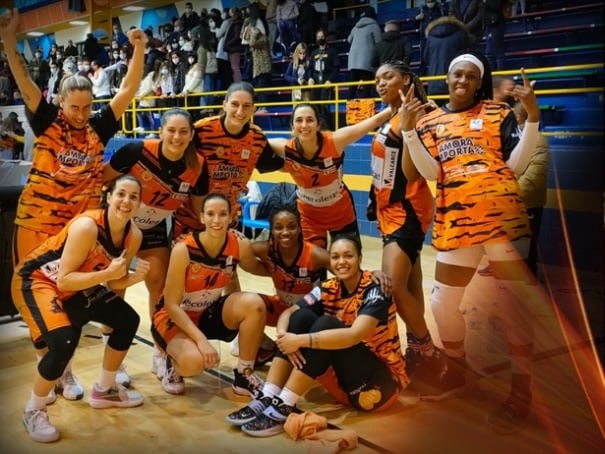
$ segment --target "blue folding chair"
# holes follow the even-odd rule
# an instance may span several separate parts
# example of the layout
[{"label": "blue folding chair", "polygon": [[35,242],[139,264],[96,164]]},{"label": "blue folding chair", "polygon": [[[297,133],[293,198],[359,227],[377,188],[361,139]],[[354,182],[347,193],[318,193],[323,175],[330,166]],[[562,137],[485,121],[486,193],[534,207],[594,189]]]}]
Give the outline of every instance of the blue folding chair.
[{"label": "blue folding chair", "polygon": [[251,208],[255,206],[259,205],[260,202],[256,200],[248,200],[243,204],[242,213],[242,217],[241,221],[242,231],[245,231],[246,227],[252,229],[252,237],[256,239],[256,229],[269,229],[270,225],[268,220],[260,219],[256,219],[252,218],[251,213]]}]

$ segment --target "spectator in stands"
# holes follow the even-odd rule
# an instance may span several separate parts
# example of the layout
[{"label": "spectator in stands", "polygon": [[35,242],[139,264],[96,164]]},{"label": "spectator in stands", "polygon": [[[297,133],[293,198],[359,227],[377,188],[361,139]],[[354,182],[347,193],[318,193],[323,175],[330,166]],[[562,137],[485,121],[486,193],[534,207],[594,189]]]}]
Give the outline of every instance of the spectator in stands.
[{"label": "spectator in stands", "polygon": [[[449,15],[455,17],[465,25],[470,38],[470,47],[474,49],[478,49],[483,36],[482,4],[483,0],[451,0],[449,4]],[[450,60],[445,60],[444,64],[446,64]]]},{"label": "spectator in stands", "polygon": [[311,43],[314,37],[315,31],[319,28],[318,23],[318,15],[313,5],[311,0],[303,0],[299,5],[299,13],[297,20],[298,39],[302,42],[307,43]]},{"label": "spectator in stands", "polygon": [[276,15],[280,38],[282,44],[288,53],[291,53],[298,39],[298,35],[296,27],[296,24],[299,13],[298,7],[294,0],[277,0]]},{"label": "spectator in stands", "polygon": [[[271,84],[272,62],[269,49],[268,36],[259,28],[250,25],[249,41],[252,60],[252,85],[256,88],[269,87]],[[259,103],[267,102],[268,96],[267,92],[258,92],[257,99]],[[268,108],[261,106],[256,112],[266,112]],[[258,18],[258,22],[262,22]],[[251,7],[257,5],[253,4]]]},{"label": "spectator in stands", "polygon": [[[92,84],[93,98],[94,96],[95,101],[106,101],[110,99],[112,95],[110,83],[108,75],[104,68],[94,59],[91,63],[91,69],[92,71],[89,76]],[[94,105],[94,110],[100,110],[101,108],[107,102],[99,102]]]},{"label": "spectator in stands", "polygon": [[[307,76],[310,62],[308,48],[307,44],[303,42],[299,42],[296,47],[284,75],[284,77],[289,83],[298,87],[304,86],[308,84]],[[310,97],[310,91],[299,88],[292,88],[292,101],[308,101]]]},{"label": "spectator in stands", "polygon": [[60,82],[63,76],[63,69],[55,62],[53,60],[50,64],[50,77],[48,81],[48,88],[46,94],[46,99],[49,104],[54,102],[58,94]]},{"label": "spectator in stands", "polygon": [[179,49],[179,42],[184,32],[182,24],[180,20],[176,20],[173,25],[172,30],[168,35],[164,41],[165,46],[170,44],[171,50]]},{"label": "spectator in stands", "polygon": [[[423,65],[421,75],[432,76],[443,75],[447,73],[448,63],[456,55],[461,51],[469,47],[470,43],[470,38],[464,24],[453,16],[446,16],[438,19],[427,26],[427,40],[422,61]],[[427,94],[430,96],[447,94],[447,86],[443,79],[428,81]],[[446,99],[435,99],[437,104],[442,105]]]},{"label": "spectator in stands", "polygon": [[400,25],[398,20],[390,20],[385,23],[381,41],[376,44],[372,64],[373,66],[377,67],[381,66],[384,62],[397,60],[405,63],[409,65],[413,50],[411,45],[407,38],[400,33]]},{"label": "spectator in stands", "polygon": [[[374,73],[376,68],[372,64],[376,46],[382,39],[381,29],[376,20],[376,12],[372,6],[366,6],[361,14],[360,18],[351,31],[347,39],[350,45],[348,56],[348,66],[350,81],[353,82],[374,80]],[[349,86],[348,97],[349,100],[359,97],[364,98],[368,98],[373,88],[371,85]]]},{"label": "spectator in stands", "polygon": [[84,45],[83,52],[83,56],[87,58],[89,62],[96,59],[99,52],[99,46],[97,38],[92,33],[88,33],[85,40]]},{"label": "spectator in stands", "polygon": [[224,48],[228,55],[234,82],[242,82],[241,61],[241,56],[244,51],[244,47],[240,39],[243,22],[243,18],[240,8],[234,7],[229,10],[231,21],[229,26],[225,35]]},{"label": "spectator in stands", "polygon": [[160,98],[157,104],[160,107],[174,107],[174,101],[173,97],[174,93],[173,78],[173,67],[170,61],[164,60],[160,66],[160,73],[159,84],[160,88],[159,95],[160,93]]},{"label": "spectator in stands", "polygon": [[267,24],[268,32],[268,39],[271,56],[275,58],[274,49],[274,45],[276,41],[278,28],[277,25],[277,0],[268,0],[265,12],[265,20]]},{"label": "spectator in stands", "polygon": [[160,78],[161,74],[162,60],[157,59],[154,64],[156,67],[143,78],[135,95],[136,98],[139,99],[137,115],[137,128],[134,129],[138,132],[149,131],[155,130],[154,113],[152,110],[147,110],[156,107],[157,99],[154,97],[161,94]]},{"label": "spectator in stands", "polygon": [[171,70],[173,83],[173,94],[174,98],[173,106],[183,106],[184,102],[182,98],[185,85],[185,81],[187,70],[187,64],[181,57],[181,52],[177,51],[172,51],[170,55]]},{"label": "spectator in stands", "polygon": [[231,70],[231,66],[228,52],[224,49],[226,35],[231,25],[231,19],[228,15],[228,13],[222,13],[225,16],[224,20],[221,16],[221,22],[218,23],[219,19],[209,20],[209,30],[215,34],[217,41],[217,48],[216,53],[218,72],[218,77],[221,90],[225,90],[230,86],[233,81],[233,73]]},{"label": "spectator in stands", "polygon": [[[268,39],[264,38],[260,38],[262,36],[267,37],[267,31],[262,19],[261,19],[259,7],[256,3],[251,3],[247,9],[248,14],[243,23],[241,34],[241,42],[245,49],[245,55],[244,59],[245,63],[245,67],[244,71],[246,79],[252,82],[254,76],[252,48],[250,42],[254,32],[257,36],[256,40],[257,44],[257,51],[264,47],[268,47]],[[259,39],[266,41],[266,46],[262,45],[259,41]],[[260,33],[255,33],[256,29]]]},{"label": "spectator in stands", "polygon": [[318,14],[318,28],[323,28],[321,29],[327,30],[328,28],[330,7],[327,1],[318,1],[314,0],[312,3],[314,8]]},{"label": "spectator in stands", "polygon": [[[310,60],[309,71],[306,77],[309,85],[330,84],[333,82],[337,82],[340,65],[338,53],[332,48],[328,46],[324,29],[319,29],[315,34],[317,48],[311,53]],[[321,87],[323,88],[314,89],[311,96],[313,100],[331,100],[332,88],[328,87]],[[322,103],[319,107],[323,122],[329,129],[333,129],[334,122],[333,122],[330,114],[328,105]]]},{"label": "spectator in stands", "polygon": [[190,113],[194,118],[198,116],[198,108],[200,101],[200,94],[204,89],[204,75],[202,66],[198,63],[197,54],[192,52],[192,53],[187,54],[187,63],[188,67],[185,76],[185,83],[180,95],[187,99],[185,105],[191,110]]},{"label": "spectator in stands", "polygon": [[[203,89],[205,92],[212,91],[217,91],[221,89],[221,81],[219,78],[219,73],[217,55],[217,43],[216,36],[210,28],[202,27],[200,30],[199,44],[197,50],[197,60],[201,67],[203,78]],[[216,95],[207,95],[200,97],[200,106],[214,105],[218,103]],[[208,22],[213,23],[215,19],[210,17]],[[208,112],[205,109],[200,114],[200,116]]]},{"label": "spectator in stands", "polygon": [[57,45],[56,43],[52,43],[48,53],[46,60],[50,63],[51,60],[54,61],[56,60],[56,55],[58,50]]},{"label": "spectator in stands", "polygon": [[187,2],[185,5],[185,9],[183,14],[181,15],[180,20],[184,30],[187,31],[193,30],[197,26],[199,26],[200,22],[200,16],[193,10],[193,6],[191,2]]},{"label": "spectator in stands", "polygon": [[420,9],[420,13],[414,18],[421,23],[419,23],[419,34],[420,56],[422,57],[426,41],[426,31],[428,24],[444,15],[442,6],[438,0],[426,0],[424,5]]},{"label": "spectator in stands", "polygon": [[505,66],[505,53],[504,40],[507,18],[511,16],[512,12],[512,3],[515,0],[490,0],[484,2],[483,16],[485,43],[485,54],[493,71],[499,70],[503,70]]},{"label": "spectator in stands", "polygon": [[122,30],[120,25],[118,23],[114,23],[112,26],[112,34],[111,39],[116,41],[118,45],[118,49],[119,48],[128,43],[128,39],[127,37]]},{"label": "spectator in stands", "polygon": [[0,150],[9,152],[12,159],[23,159],[23,152],[24,136],[25,132],[18,118],[17,113],[11,112],[0,122],[0,148],[4,148],[4,150]]},{"label": "spectator in stands", "polygon": [[48,62],[42,58],[42,52],[40,49],[36,49],[33,57],[30,61],[28,65],[28,69],[30,76],[37,86],[42,90],[46,89],[49,77],[50,77],[50,68]]},{"label": "spectator in stands", "polygon": [[65,57],[78,57],[78,52],[77,47],[72,43],[74,42],[70,39],[69,38],[67,46],[65,47],[64,54]]},{"label": "spectator in stands", "polygon": [[13,103],[12,102],[13,85],[11,81],[12,75],[7,65],[0,70],[0,96],[5,93],[4,105]]},{"label": "spectator in stands", "polygon": [[146,30],[145,33],[148,39],[146,44],[145,53],[145,67],[144,74],[147,74],[155,68],[155,61],[163,61],[165,57],[165,53],[161,49],[163,45],[161,41],[150,38],[151,34],[151,31]]}]

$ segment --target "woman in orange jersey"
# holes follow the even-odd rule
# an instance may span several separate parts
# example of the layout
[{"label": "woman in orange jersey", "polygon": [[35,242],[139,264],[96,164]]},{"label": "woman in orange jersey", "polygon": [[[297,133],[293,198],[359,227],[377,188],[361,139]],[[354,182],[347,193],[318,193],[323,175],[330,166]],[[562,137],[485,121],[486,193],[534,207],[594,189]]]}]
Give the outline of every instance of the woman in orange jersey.
[{"label": "woman in orange jersey", "polygon": [[234,373],[233,391],[238,394],[253,395],[262,385],[262,380],[254,373],[255,359],[262,337],[266,316],[265,304],[259,295],[247,292],[234,292],[223,296],[224,287],[228,284],[239,264],[247,271],[257,274],[268,274],[252,252],[250,241],[237,232],[229,229],[231,218],[231,206],[226,196],[214,193],[204,199],[201,219],[205,230],[188,233],[176,242],[171,252],[165,287],[159,310],[153,315],[152,332],[155,341],[166,354],[163,364],[157,372],[162,381],[162,387],[168,393],[179,394],[184,391],[183,376],[193,376],[218,365],[220,356],[208,340],[215,339],[229,342],[239,333],[239,357]]},{"label": "woman in orange jersey", "polygon": [[[284,161],[275,155],[261,129],[249,122],[255,111],[254,87],[246,82],[235,82],[228,87],[223,104],[224,113],[218,116],[203,118],[195,123],[195,131],[200,143],[199,153],[204,157],[209,176],[209,192],[224,194],[230,202],[233,222],[236,222],[239,215],[238,199],[255,169],[262,173],[280,169]],[[176,211],[174,238],[185,232],[201,228],[199,218],[186,203],[182,209]]]},{"label": "woman in orange jersey", "polygon": [[343,172],[344,150],[350,144],[358,140],[377,127],[390,116],[390,107],[371,117],[356,124],[339,129],[334,132],[322,132],[318,112],[315,106],[302,102],[295,107],[292,116],[293,139],[271,139],[270,143],[274,151],[285,159],[283,169],[290,173],[297,186],[297,207],[301,217],[301,222],[304,239],[324,248],[327,246],[327,231],[332,236],[346,233],[359,239],[359,232],[353,198],[343,181]]},{"label": "woman in orange jersey", "polygon": [[[50,236],[57,234],[66,223],[76,215],[86,210],[97,208],[101,200],[104,146],[119,128],[118,121],[131,101],[139,85],[142,74],[146,36],[141,29],[128,31],[129,43],[134,47],[132,60],[121,87],[114,97],[97,112],[92,113],[92,85],[88,78],[76,75],[66,77],[59,87],[58,105],[48,104],[40,89],[31,78],[24,62],[17,49],[17,27],[20,13],[15,9],[7,9],[0,17],[0,33],[10,68],[25,103],[26,113],[36,138],[31,169],[18,203],[13,241],[13,261],[15,265],[30,251]],[[83,390],[68,366],[58,388],[65,398],[72,400],[82,398]]]},{"label": "woman in orange jersey", "polygon": [[150,265],[143,260],[137,260],[135,272],[129,272],[129,266],[141,243],[142,233],[132,221],[140,202],[141,184],[129,175],[118,179],[108,193],[107,208],[87,211],[73,218],[57,235],[50,237],[26,256],[15,269],[12,285],[12,294],[16,306],[27,325],[34,343],[44,342],[49,350],[39,361],[31,395],[23,415],[23,422],[30,437],[37,442],[52,442],[60,437],[59,430],[49,421],[46,406],[49,393],[69,362],[77,346],[83,325],[91,321],[100,322],[114,329],[105,347],[101,373],[90,394],[89,403],[93,408],[130,407],[141,405],[144,400],[140,394],[128,391],[116,382],[117,371],[131,344],[139,324],[139,317],[134,309],[112,290],[123,289],[144,280]]},{"label": "woman in orange jersey", "polygon": [[151,139],[129,143],[116,151],[104,168],[104,181],[110,181],[120,175],[127,173],[136,177],[143,183],[142,202],[133,220],[143,232],[143,242],[137,256],[149,262],[151,267],[146,279],[146,286],[149,292],[149,313],[151,318],[162,293],[169,259],[169,240],[166,220],[186,201],[190,199],[195,212],[199,217],[203,197],[207,192],[208,178],[204,168],[204,159],[197,151],[197,143],[194,139],[193,119],[186,110],[176,108],[163,112],[158,139]]},{"label": "woman in orange jersey", "polygon": [[271,365],[263,388],[248,405],[228,415],[227,422],[241,427],[248,434],[259,437],[270,436],[281,432],[286,419],[295,408],[296,402],[318,380],[341,401],[363,411],[373,411],[387,408],[396,401],[400,389],[408,385],[399,340],[395,305],[372,280],[371,272],[361,269],[361,244],[354,237],[335,237],[330,248],[330,265],[336,277],[323,282],[280,316],[277,326],[277,343],[279,350]]},{"label": "woman in orange jersey", "polygon": [[400,61],[390,61],[380,66],[376,73],[376,89],[383,102],[390,106],[394,115],[379,128],[372,142],[372,157],[371,161],[372,175],[371,198],[374,202],[377,219],[383,242],[382,271],[393,279],[393,298],[400,316],[405,323],[407,340],[406,358],[406,370],[411,379],[410,391],[419,382],[437,380],[446,364],[434,345],[424,317],[424,301],[420,252],[434,212],[433,197],[425,179],[416,173],[408,179],[404,173],[404,165],[413,168],[410,159],[404,160],[404,142],[402,138],[398,111],[401,104],[400,90],[406,91],[410,86],[414,85],[418,97],[426,103],[427,99],[419,79],[405,63]]},{"label": "woman in orange jersey", "polygon": [[425,178],[437,181],[437,206],[432,233],[433,245],[437,250],[435,280],[430,302],[445,352],[457,367],[450,367],[441,377],[438,392],[449,393],[465,385],[465,322],[459,309],[466,287],[475,273],[483,254],[487,254],[495,278],[512,296],[501,306],[507,327],[506,332],[511,364],[511,392],[508,399],[487,416],[486,422],[499,433],[510,433],[520,428],[530,412],[532,396],[531,389],[531,368],[533,344],[532,316],[528,303],[548,305],[548,298],[514,246],[512,241],[529,241],[529,222],[515,175],[526,168],[536,144],[540,110],[531,84],[522,69],[523,84],[515,86],[511,94],[521,101],[529,116],[521,133],[513,112],[507,104],[492,101],[491,71],[485,57],[477,52],[459,54],[450,62],[446,79],[449,92],[448,102],[417,120],[417,116],[425,104],[414,95],[413,87],[401,96],[401,129],[415,167]]}]

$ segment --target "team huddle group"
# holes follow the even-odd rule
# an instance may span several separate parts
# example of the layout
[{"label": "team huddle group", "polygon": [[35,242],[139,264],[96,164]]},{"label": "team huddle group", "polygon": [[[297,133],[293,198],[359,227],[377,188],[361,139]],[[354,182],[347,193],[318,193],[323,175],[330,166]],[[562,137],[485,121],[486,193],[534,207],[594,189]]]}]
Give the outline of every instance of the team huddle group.
[{"label": "team huddle group", "polygon": [[[143,404],[142,395],[127,388],[132,384],[122,365],[141,318],[124,299],[125,289],[143,280],[147,286],[154,348],[152,367],[166,392],[177,395],[185,391],[185,380],[219,364],[219,355],[209,340],[236,341],[239,349],[232,390],[253,399],[225,419],[254,437],[278,434],[300,398],[318,380],[338,401],[364,411],[385,410],[403,395],[430,401],[461,395],[474,381],[465,360],[463,315],[458,311],[465,289],[485,253],[495,276],[510,292],[503,311],[512,366],[510,398],[486,416],[487,424],[505,434],[519,427],[530,411],[533,331],[527,303],[546,297],[519,252],[530,230],[515,176],[526,167],[535,146],[539,116],[537,101],[527,77],[510,91],[528,113],[522,132],[509,105],[492,101],[491,72],[483,55],[465,52],[451,61],[447,76],[449,102],[440,108],[428,101],[418,78],[403,61],[384,62],[376,71],[376,90],[387,108],[356,124],[325,132],[314,104],[296,103],[291,116],[292,137],[269,139],[250,121],[255,111],[253,86],[238,81],[227,89],[221,114],[194,122],[187,111],[177,108],[163,112],[159,139],[135,140],[119,149],[104,163],[104,146],[118,130],[118,122],[140,84],[146,35],[137,28],[127,33],[134,53],[121,89],[108,103],[93,113],[91,81],[75,74],[62,80],[58,105],[48,103],[28,74],[16,46],[17,12],[9,10],[0,16],[0,30],[10,67],[25,101],[27,115],[36,137],[32,166],[17,206],[13,244],[14,275],[11,288],[15,304],[28,326],[39,359],[30,396],[22,420],[31,439],[47,443],[61,438],[46,410],[60,392],[67,399],[82,399],[84,392],[70,369],[83,325],[93,320],[102,324],[105,347],[100,375],[87,397],[93,408],[132,407]],[[370,272],[361,268],[362,251],[353,198],[342,179],[345,147],[376,130],[371,147],[371,203],[383,240],[382,270]],[[254,170],[289,172],[296,185],[296,201],[272,207],[269,240],[251,241],[233,229],[239,210],[238,200]],[[434,247],[438,250],[431,304],[443,349],[435,347],[425,321],[420,252],[431,221]],[[239,289],[237,266],[251,273],[272,278],[277,294],[265,295]],[[254,371],[257,362],[267,361],[263,338],[266,325],[276,326],[275,353],[264,381]],[[404,354],[399,340],[397,314],[405,324],[407,341]],[[462,153],[442,153],[463,140],[467,145]],[[432,196],[426,180],[437,180],[437,197]]]}]

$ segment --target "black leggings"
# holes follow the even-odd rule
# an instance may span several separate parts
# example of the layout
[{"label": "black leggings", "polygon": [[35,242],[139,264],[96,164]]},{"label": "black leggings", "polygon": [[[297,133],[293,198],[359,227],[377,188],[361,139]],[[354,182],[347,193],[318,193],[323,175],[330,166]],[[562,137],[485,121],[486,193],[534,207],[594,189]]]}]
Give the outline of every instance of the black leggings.
[{"label": "black leggings", "polygon": [[[334,370],[340,387],[347,395],[352,406],[364,410],[370,410],[378,408],[398,391],[398,386],[387,366],[363,343],[359,343],[351,347],[340,350],[325,350],[304,348],[301,350],[306,362],[301,371],[305,374],[315,379],[325,373],[331,365]],[[347,327],[339,320],[330,316],[319,316],[310,309],[303,308],[294,312],[291,316],[288,331],[297,334],[311,333]],[[368,392],[379,392],[371,397],[379,396],[370,408],[365,401],[369,398],[363,394]],[[279,350],[276,355],[288,360]]]},{"label": "black leggings", "polygon": [[45,343],[49,350],[38,365],[39,374],[48,381],[59,379],[77,347],[82,327],[90,321],[96,321],[113,328],[107,343],[110,347],[118,351],[128,350],[136,333],[139,324],[140,318],[134,309],[114,292],[102,286],[97,286],[84,292],[80,292],[63,302],[63,308],[72,322],[72,326],[64,327],[47,332],[42,335],[43,343],[37,343],[36,347],[43,347]]}]

